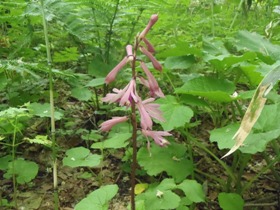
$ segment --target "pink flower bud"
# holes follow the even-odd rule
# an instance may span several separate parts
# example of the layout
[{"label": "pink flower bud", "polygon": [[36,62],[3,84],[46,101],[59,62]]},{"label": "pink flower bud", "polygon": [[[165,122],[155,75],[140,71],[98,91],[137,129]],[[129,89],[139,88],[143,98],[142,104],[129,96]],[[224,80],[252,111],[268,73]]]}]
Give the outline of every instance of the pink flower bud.
[{"label": "pink flower bud", "polygon": [[156,53],[155,52],[155,50],[152,44],[144,37],[142,40],[143,40],[146,46],[148,51],[152,54]]},{"label": "pink flower bud", "polygon": [[126,48],[127,56],[130,61],[132,61],[134,57],[133,56],[133,52],[132,47],[133,49],[132,45],[127,45]]},{"label": "pink flower bud", "polygon": [[144,38],[151,28],[157,21],[158,20],[158,16],[159,15],[156,14],[152,15],[149,21],[149,22],[144,30],[140,33],[139,37],[140,39]]},{"label": "pink flower bud", "polygon": [[108,84],[115,80],[115,78],[117,74],[126,64],[128,60],[129,60],[127,56],[125,56],[119,64],[112,69],[106,77],[105,80],[106,84]]},{"label": "pink flower bud", "polygon": [[124,116],[125,117],[114,117],[110,120],[108,120],[104,122],[100,125],[100,130],[106,132],[110,130],[111,130],[111,128],[115,125],[119,123],[124,122],[128,120],[128,117]]},{"label": "pink flower bud", "polygon": [[150,59],[152,63],[154,68],[157,70],[162,71],[162,67],[161,65],[149,51],[142,46],[140,46],[140,51],[144,54]]}]

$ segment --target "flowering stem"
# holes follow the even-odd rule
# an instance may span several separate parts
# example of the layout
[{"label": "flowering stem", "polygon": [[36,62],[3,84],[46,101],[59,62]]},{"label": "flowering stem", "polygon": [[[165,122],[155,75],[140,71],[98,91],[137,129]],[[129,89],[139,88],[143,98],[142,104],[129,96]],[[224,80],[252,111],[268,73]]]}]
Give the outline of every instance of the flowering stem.
[{"label": "flowering stem", "polygon": [[[131,121],[133,130],[132,131],[132,144],[133,150],[132,154],[131,173],[131,210],[135,210],[136,209],[135,204],[135,179],[137,163],[137,129],[136,110],[136,105],[134,100],[131,100]],[[136,72],[135,68],[136,64],[136,54],[138,46],[138,37],[136,37],[136,39],[134,47],[134,53],[132,63],[131,61],[132,77],[134,79],[136,79]]]}]

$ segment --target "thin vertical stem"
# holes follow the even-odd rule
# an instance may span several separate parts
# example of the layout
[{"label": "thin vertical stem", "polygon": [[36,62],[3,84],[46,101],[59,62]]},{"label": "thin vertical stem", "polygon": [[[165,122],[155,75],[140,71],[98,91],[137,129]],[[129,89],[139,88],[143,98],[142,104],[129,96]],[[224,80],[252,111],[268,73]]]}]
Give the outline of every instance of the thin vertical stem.
[{"label": "thin vertical stem", "polygon": [[53,168],[53,182],[55,210],[58,210],[58,202],[59,202],[57,190],[57,160],[56,155],[57,157],[56,146],[55,127],[54,107],[53,85],[53,78],[51,66],[52,66],[50,47],[48,36],[48,29],[45,16],[44,4],[44,0],[41,0],[41,8],[42,18],[44,33],[46,47],[47,61],[49,69],[49,85],[50,103],[51,123],[51,132],[52,148]]},{"label": "thin vertical stem", "polygon": [[231,30],[235,22],[238,15],[241,10],[242,6],[244,2],[244,0],[240,0],[240,2],[238,6],[237,11],[230,26],[229,30]]},{"label": "thin vertical stem", "polygon": [[[133,151],[132,155],[131,174],[131,210],[135,210],[136,209],[135,202],[135,181],[137,162],[137,129],[136,110],[136,105],[134,100],[132,100],[131,105],[131,121],[133,130],[132,131],[132,143]],[[132,79],[136,79],[136,69],[135,71],[136,63],[136,54],[138,47],[138,37],[136,37],[134,48],[134,54],[131,66],[132,72]]]}]

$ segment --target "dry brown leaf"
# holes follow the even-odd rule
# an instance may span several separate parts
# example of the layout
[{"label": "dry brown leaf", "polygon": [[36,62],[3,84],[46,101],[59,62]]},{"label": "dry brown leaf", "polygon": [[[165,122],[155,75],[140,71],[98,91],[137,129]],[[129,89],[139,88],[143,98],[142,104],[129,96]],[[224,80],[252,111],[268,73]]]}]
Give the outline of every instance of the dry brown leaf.
[{"label": "dry brown leaf", "polygon": [[255,93],[243,118],[240,126],[238,130],[233,137],[235,141],[235,145],[231,148],[229,152],[225,154],[222,158],[223,158],[231,154],[236,151],[239,147],[243,145],[243,143],[249,134],[260,115],[264,107],[265,103],[267,99],[264,96],[268,93],[271,88],[271,84],[264,85],[260,84]]}]

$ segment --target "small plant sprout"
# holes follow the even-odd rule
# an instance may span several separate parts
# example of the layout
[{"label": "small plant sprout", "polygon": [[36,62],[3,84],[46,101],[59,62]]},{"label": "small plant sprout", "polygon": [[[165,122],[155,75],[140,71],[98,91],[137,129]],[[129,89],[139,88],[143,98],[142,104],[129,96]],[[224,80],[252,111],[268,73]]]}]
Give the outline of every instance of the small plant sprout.
[{"label": "small plant sprout", "polygon": [[[116,67],[109,73],[104,81],[108,84],[114,81],[119,71],[128,63],[130,63],[132,75],[128,84],[122,89],[113,88],[113,93],[109,93],[101,100],[104,102],[113,103],[117,103],[121,106],[131,107],[130,121],[133,128],[132,137],[133,155],[131,177],[131,209],[135,210],[135,196],[134,192],[135,184],[136,156],[137,148],[136,144],[137,134],[137,130],[141,130],[143,135],[148,138],[152,138],[158,146],[166,146],[170,143],[163,137],[172,135],[166,131],[153,131],[153,119],[164,122],[164,119],[157,103],[153,103],[156,97],[165,97],[155,78],[146,65],[144,61],[137,57],[137,52],[144,54],[151,62],[154,68],[159,71],[162,71],[162,66],[153,55],[155,52],[154,48],[150,42],[146,39],[146,35],[159,18],[157,14],[151,16],[150,20],[145,29],[136,37],[134,46],[130,45],[126,45],[126,55]],[[103,122],[100,126],[100,130],[107,132],[115,125],[128,120],[128,116],[122,117],[114,117],[113,119]],[[137,91],[138,80],[141,86],[142,85],[148,88],[150,94],[150,98],[144,99],[144,101]],[[146,76],[146,79],[137,74],[136,69],[136,63],[138,63]],[[140,123],[138,123],[137,116],[140,116]],[[150,144],[148,140],[148,148]]]}]

